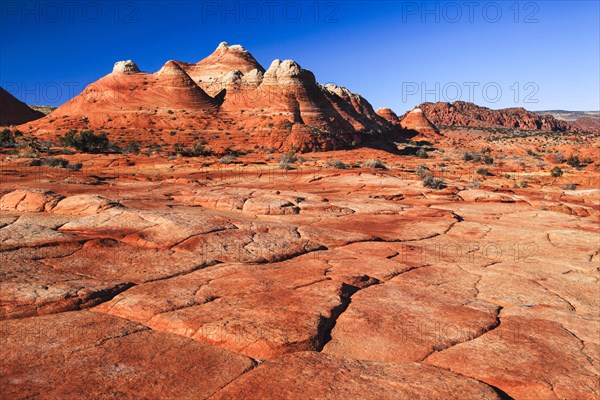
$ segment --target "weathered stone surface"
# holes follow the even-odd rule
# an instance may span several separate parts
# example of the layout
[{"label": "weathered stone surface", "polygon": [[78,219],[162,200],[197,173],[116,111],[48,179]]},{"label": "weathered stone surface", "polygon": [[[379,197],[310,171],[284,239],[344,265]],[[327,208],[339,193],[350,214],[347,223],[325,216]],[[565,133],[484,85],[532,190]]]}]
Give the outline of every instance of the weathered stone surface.
[{"label": "weathered stone surface", "polygon": [[85,393],[85,397],[102,398],[158,398],[203,399],[208,398],[253,366],[253,362],[245,357],[177,336],[152,331],[142,325],[110,316],[81,311],[26,319],[0,322],[2,337],[0,373],[0,397],[7,398],[79,398]]},{"label": "weathered stone surface", "polygon": [[0,200],[0,210],[7,211],[16,211],[25,212],[23,211],[35,212],[48,211],[54,207],[62,198],[62,196],[47,190],[36,190],[29,189],[27,190],[17,190],[4,195]]},{"label": "weathered stone surface", "polygon": [[342,399],[355,398],[368,399],[465,398],[496,399],[500,398],[492,388],[475,380],[456,375],[444,370],[430,367],[416,363],[384,363],[357,361],[314,352],[300,352],[282,356],[274,360],[268,361],[239,378],[217,393],[215,399],[251,398],[292,399],[318,398],[323,399]]},{"label": "weathered stone surface", "polygon": [[[369,287],[353,295],[350,305],[338,320],[331,334],[332,339],[323,349],[327,353],[359,359],[387,362],[412,361],[420,361],[433,352],[472,339],[497,326],[497,306],[457,293],[444,293],[440,291],[424,290],[426,286],[413,282],[404,282],[401,275],[391,282]],[[409,275],[415,271],[405,273]]]},{"label": "weathered stone surface", "polygon": [[53,213],[69,215],[77,215],[82,216],[89,215],[93,215],[109,208],[118,206],[119,204],[101,196],[83,194],[81,195],[70,196],[61,200],[52,210]]},{"label": "weathered stone surface", "polygon": [[135,283],[142,283],[188,273],[212,264],[213,260],[207,260],[201,255],[138,247],[111,239],[95,239],[85,243],[81,249],[65,257],[47,259],[43,262],[57,270],[105,280],[119,279]]},{"label": "weathered stone surface", "polygon": [[595,399],[600,388],[597,371],[595,373],[590,359],[581,351],[582,347],[581,341],[557,322],[541,319],[512,316],[503,318],[499,327],[474,340],[459,344],[451,348],[431,355],[425,362],[468,376],[497,387],[516,399],[528,399],[532,398],[545,399]]},{"label": "weathered stone surface", "polygon": [[104,301],[108,300],[118,293],[128,288],[131,284],[120,279],[110,280],[104,280],[94,279],[72,273],[57,271],[40,263],[37,259],[45,257],[64,257],[77,249],[79,245],[72,244],[59,246],[48,246],[40,249],[24,248],[12,251],[5,251],[0,253],[0,262],[2,266],[0,273],[0,319],[19,318],[34,315],[40,315],[91,307]]}]

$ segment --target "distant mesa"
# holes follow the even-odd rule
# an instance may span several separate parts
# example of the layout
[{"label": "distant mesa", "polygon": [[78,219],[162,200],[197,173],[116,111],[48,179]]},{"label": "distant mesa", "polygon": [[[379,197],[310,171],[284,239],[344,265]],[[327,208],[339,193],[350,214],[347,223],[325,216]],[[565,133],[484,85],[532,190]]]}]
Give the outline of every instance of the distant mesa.
[{"label": "distant mesa", "polygon": [[565,132],[570,130],[571,126],[567,122],[558,120],[550,115],[540,115],[522,108],[509,108],[498,110],[494,110],[471,103],[461,101],[457,101],[452,103],[445,102],[429,103],[424,103],[419,106],[431,122],[437,126],[457,126],[487,128],[495,128],[502,127],[513,128],[523,130],[531,130],[554,131]]},{"label": "distant mesa", "polygon": [[32,109],[26,104],[19,100],[7,91],[0,87],[0,126],[4,126],[19,125],[25,123],[44,117],[44,113]]}]

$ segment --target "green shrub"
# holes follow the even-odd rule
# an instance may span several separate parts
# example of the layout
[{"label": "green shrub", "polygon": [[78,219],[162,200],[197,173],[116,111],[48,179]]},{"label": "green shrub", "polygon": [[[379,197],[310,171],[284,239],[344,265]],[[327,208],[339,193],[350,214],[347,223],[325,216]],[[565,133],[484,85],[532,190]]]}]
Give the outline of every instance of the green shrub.
[{"label": "green shrub", "polygon": [[580,161],[578,156],[570,155],[566,162],[569,166],[576,168],[580,167],[581,165],[581,161]]},{"label": "green shrub", "polygon": [[487,176],[491,175],[488,169],[486,168],[478,168],[476,172],[481,175],[483,176]]},{"label": "green shrub", "polygon": [[15,143],[15,138],[13,134],[10,130],[6,129],[0,131],[0,148],[10,147],[14,147]]},{"label": "green shrub", "polygon": [[555,166],[551,171],[551,176],[554,177],[559,177],[563,175],[563,172],[561,168],[557,166]]},{"label": "green shrub", "polygon": [[78,132],[74,130],[69,130],[64,136],[59,138],[59,143],[65,147],[72,147],[80,151],[94,153],[107,151],[109,147],[109,141],[106,133],[93,134],[93,131],[89,130]]}]

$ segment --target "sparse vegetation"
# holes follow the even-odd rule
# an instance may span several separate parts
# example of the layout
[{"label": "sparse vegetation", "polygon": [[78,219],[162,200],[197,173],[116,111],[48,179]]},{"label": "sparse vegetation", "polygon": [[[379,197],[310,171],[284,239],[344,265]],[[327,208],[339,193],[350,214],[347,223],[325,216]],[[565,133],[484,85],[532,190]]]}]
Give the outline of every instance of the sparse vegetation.
[{"label": "sparse vegetation", "polygon": [[561,168],[557,166],[555,166],[550,172],[552,177],[559,177],[563,175],[563,172]]},{"label": "sparse vegetation", "polygon": [[368,168],[387,169],[387,168],[383,161],[382,161],[378,159],[370,159],[366,161],[365,161],[363,165]]},{"label": "sparse vegetation", "polygon": [[476,170],[477,174],[484,176],[490,176],[491,174],[487,168],[480,168]]},{"label": "sparse vegetation", "polygon": [[566,161],[566,163],[570,166],[575,168],[579,168],[581,166],[581,162],[578,156],[571,155]]},{"label": "sparse vegetation", "polygon": [[348,169],[349,167],[348,165],[343,162],[339,160],[329,160],[331,161],[327,161],[326,166],[327,168],[344,169]]},{"label": "sparse vegetation", "polygon": [[13,147],[15,146],[15,137],[12,132],[8,129],[3,129],[5,130],[0,131],[0,148]]},{"label": "sparse vegetation", "polygon": [[576,190],[577,186],[578,185],[573,183],[569,183],[565,185],[564,185],[562,189],[565,190]]},{"label": "sparse vegetation", "polygon": [[423,178],[423,185],[428,188],[436,189],[437,190],[441,189],[445,187],[445,183],[444,179],[435,177],[431,174],[425,174]]},{"label": "sparse vegetation", "polygon": [[429,156],[426,150],[422,148],[419,148],[416,153],[416,156],[420,158],[425,159],[429,158]]},{"label": "sparse vegetation", "polygon": [[294,152],[290,152],[282,156],[282,157],[279,162],[279,167],[285,170],[293,169],[292,168],[292,164],[296,162],[297,161],[297,157],[296,157]]},{"label": "sparse vegetation", "polygon": [[237,157],[231,154],[228,154],[223,156],[219,159],[219,163],[222,164],[226,164],[224,165],[230,164],[238,159],[237,158]]},{"label": "sparse vegetation", "polygon": [[74,130],[70,130],[63,136],[59,138],[59,143],[65,147],[72,147],[83,152],[95,153],[108,151],[110,144],[106,133],[93,134],[93,131],[89,130],[78,132]]}]

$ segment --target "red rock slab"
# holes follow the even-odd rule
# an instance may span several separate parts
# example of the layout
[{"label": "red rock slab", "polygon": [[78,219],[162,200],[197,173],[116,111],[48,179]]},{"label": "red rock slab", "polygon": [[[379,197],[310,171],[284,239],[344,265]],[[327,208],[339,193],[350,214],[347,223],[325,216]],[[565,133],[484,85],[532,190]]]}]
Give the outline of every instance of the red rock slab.
[{"label": "red rock slab", "polygon": [[397,241],[418,240],[442,234],[454,224],[456,220],[450,211],[421,207],[414,207],[398,214],[388,215],[355,214],[333,218],[324,218],[319,222],[315,223],[314,226],[364,234],[387,241]]},{"label": "red rock slab", "polygon": [[287,225],[257,222],[250,223],[242,222],[236,222],[240,227],[239,229],[229,230],[194,236],[171,249],[175,251],[191,252],[195,254],[201,254],[207,259],[212,259],[224,262],[275,262],[322,248],[321,244],[304,237],[295,227]]},{"label": "red rock slab", "polygon": [[471,377],[494,386],[516,399],[596,399],[600,389],[597,373],[592,372],[589,359],[582,351],[581,341],[557,322],[541,319],[516,316],[503,317],[499,327],[473,340],[433,354],[425,362],[460,374]]},{"label": "red rock slab", "polygon": [[161,212],[126,209],[118,209],[112,208],[93,215],[87,216],[66,224],[60,228],[60,232],[73,232],[93,236],[106,236],[116,239],[120,239],[132,244],[145,247],[168,249],[192,236],[227,229],[237,228],[225,218],[207,213],[189,210],[185,212]]},{"label": "red rock slab", "polygon": [[7,211],[14,211],[25,212],[23,211],[35,212],[48,211],[54,207],[63,197],[51,191],[40,189],[28,189],[26,190],[17,190],[4,195],[0,200],[0,210]]},{"label": "red rock slab", "polygon": [[93,236],[101,236],[110,237],[116,239],[121,239],[127,235],[155,225],[151,220],[155,214],[124,208],[112,208],[96,214],[79,218],[62,226],[59,230],[62,232],[70,232],[82,235]]},{"label": "red rock slab", "polygon": [[160,314],[146,323],[155,330],[171,332],[259,359],[271,358],[284,353],[305,350],[316,350],[321,348],[333,323],[343,308],[348,294],[342,284],[331,281],[324,281],[292,289],[271,291],[232,297],[219,298],[211,302],[168,313]]},{"label": "red rock slab", "polygon": [[367,399],[371,400],[390,399],[452,399],[456,398],[475,399],[500,399],[497,393],[490,387],[480,382],[440,369],[417,363],[385,363],[361,361],[337,357],[327,354],[312,352],[300,352],[281,356],[273,360],[269,360],[234,381],[216,394],[213,400],[253,398],[254,399],[287,399],[291,400],[316,399]]},{"label": "red rock slab", "polygon": [[339,317],[331,334],[331,341],[326,344],[323,351],[329,354],[365,360],[387,362],[418,361],[423,359],[433,352],[476,337],[497,326],[497,306],[466,296],[459,296],[455,293],[444,293],[433,288],[409,282],[387,282],[386,283],[369,287],[354,294],[346,311]]},{"label": "red rock slab", "polygon": [[0,322],[2,337],[0,373],[0,397],[5,398],[120,398],[138,399],[149,398],[206,399],[253,366],[253,362],[245,357],[184,338],[150,330],[142,325],[111,316],[82,311]]},{"label": "red rock slab", "polygon": [[211,260],[207,260],[201,255],[138,247],[112,239],[94,239],[85,243],[81,249],[65,257],[45,259],[44,263],[51,266],[56,270],[72,273],[104,280],[119,280],[137,283],[142,283],[184,274],[215,263]]},{"label": "red rock slab", "polygon": [[62,215],[57,215],[49,213],[33,212],[27,212],[22,214],[21,214],[15,222],[15,223],[20,224],[24,224],[37,225],[45,227],[53,230],[57,230],[59,228],[63,225],[73,220],[74,218],[70,216]]},{"label": "red rock slab", "polygon": [[479,299],[491,302],[505,307],[537,304],[548,305],[558,309],[569,310],[573,310],[572,304],[545,288],[534,280],[524,277],[495,271],[490,269],[483,274],[477,286],[479,291],[478,296]]},{"label": "red rock slab", "polygon": [[98,280],[71,273],[57,271],[40,263],[37,259],[47,256],[65,256],[76,250],[73,245],[61,246],[50,246],[38,249],[34,248],[25,248],[13,251],[5,251],[0,254],[0,263],[2,267],[0,275],[0,319],[21,318],[34,315],[41,315],[79,309],[88,308],[110,299],[115,295],[131,286],[129,282],[116,280]]},{"label": "red rock slab", "polygon": [[102,196],[87,194],[81,194],[67,197],[58,202],[54,208],[52,208],[52,212],[57,214],[85,216],[86,215],[93,215],[110,208],[120,206],[120,204]]},{"label": "red rock slab", "polygon": [[200,213],[189,210],[187,212],[151,214],[144,216],[148,221],[152,222],[152,226],[126,236],[123,241],[151,248],[155,248],[168,249],[193,236],[218,231],[236,229],[237,227],[226,218],[202,212]]},{"label": "red rock slab", "polygon": [[14,223],[0,229],[0,249],[5,250],[23,247],[33,247],[46,245],[52,243],[67,242],[77,240],[74,238],[42,225],[38,225],[34,223]]},{"label": "red rock slab", "polygon": [[501,317],[518,316],[534,319],[542,319],[557,322],[581,341],[581,351],[587,356],[589,363],[584,366],[597,375],[600,375],[600,317],[582,314],[578,314],[570,311],[565,311],[542,305],[537,306],[519,307],[511,307],[502,310]]},{"label": "red rock slab", "polygon": [[110,301],[95,307],[95,311],[108,313],[125,318],[145,323],[156,315],[212,301],[216,298],[238,296],[255,293],[289,289],[305,286],[328,279],[325,275],[327,265],[307,255],[279,263],[254,265],[242,264],[233,264],[217,265],[176,277],[136,286],[120,294]]},{"label": "red rock slab", "polygon": [[[403,263],[396,260],[390,259],[382,255],[388,254],[395,255],[395,252],[390,251],[381,253],[375,249],[371,252],[361,252],[359,247],[351,245],[325,251],[321,251],[313,253],[315,258],[324,260],[328,265],[326,275],[332,279],[339,280],[356,287],[363,288],[381,282],[387,281],[398,275],[411,269],[423,266],[423,264],[417,264]],[[373,245],[382,244],[375,242],[363,242],[359,244]],[[355,249],[360,251],[353,251]]]}]

